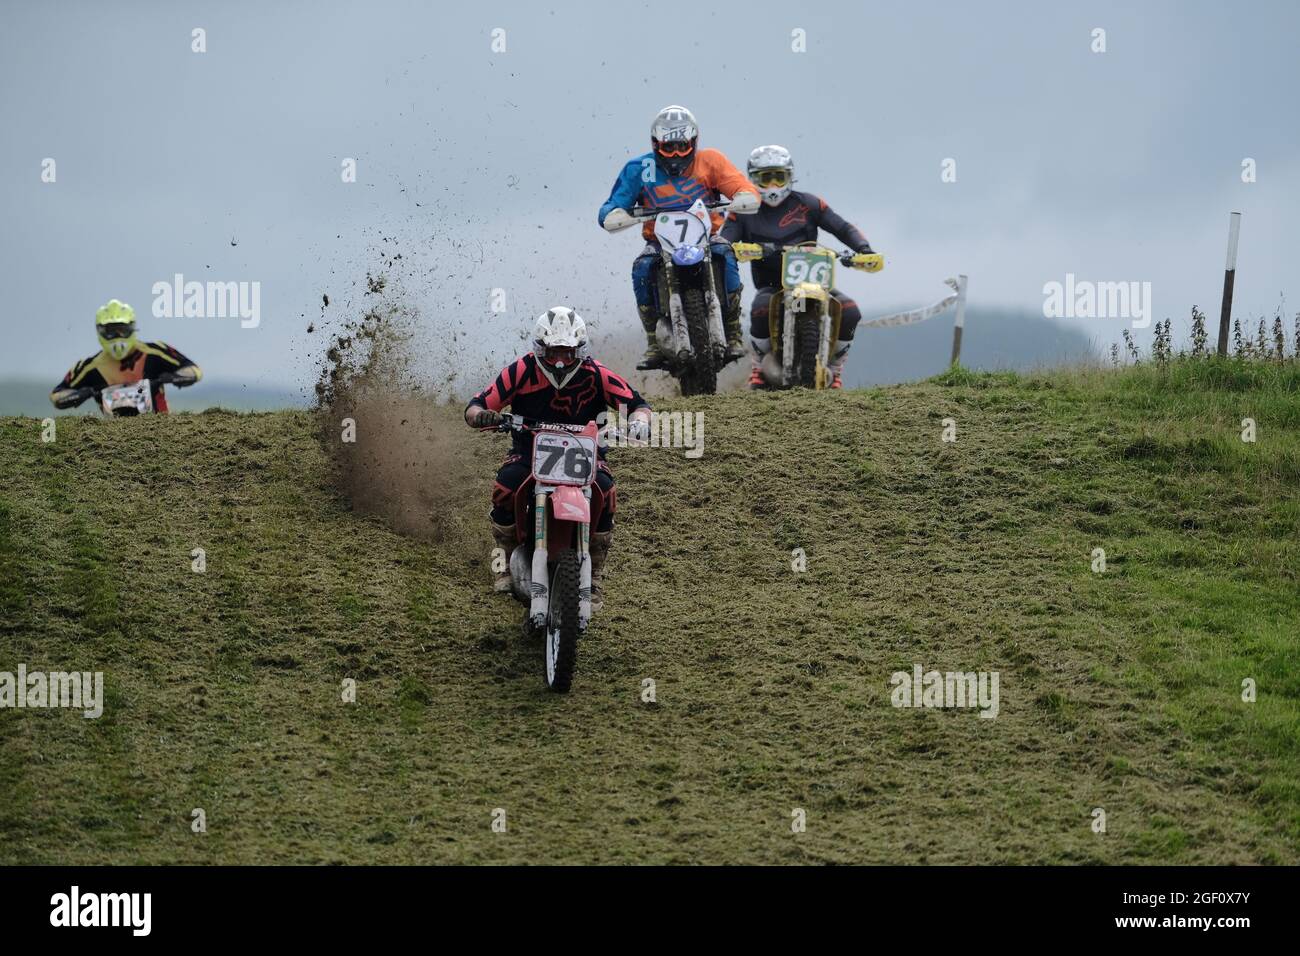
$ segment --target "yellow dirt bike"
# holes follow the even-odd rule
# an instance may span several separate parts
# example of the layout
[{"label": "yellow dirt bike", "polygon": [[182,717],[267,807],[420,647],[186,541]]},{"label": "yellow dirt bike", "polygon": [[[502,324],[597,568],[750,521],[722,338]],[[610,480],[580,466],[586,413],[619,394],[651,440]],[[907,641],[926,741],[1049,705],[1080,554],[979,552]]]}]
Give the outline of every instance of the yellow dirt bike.
[{"label": "yellow dirt bike", "polygon": [[769,386],[776,388],[806,387],[819,390],[831,387],[834,375],[830,367],[831,350],[839,335],[842,307],[829,291],[834,287],[834,269],[837,260],[847,267],[873,273],[880,271],[884,265],[883,256],[874,253],[859,257],[850,251],[837,252],[811,242],[794,245],[737,242],[732,245],[739,261],[751,261],[779,252],[782,256],[781,272],[782,286],[772,294],[768,312],[772,351],[764,360],[762,373]]}]

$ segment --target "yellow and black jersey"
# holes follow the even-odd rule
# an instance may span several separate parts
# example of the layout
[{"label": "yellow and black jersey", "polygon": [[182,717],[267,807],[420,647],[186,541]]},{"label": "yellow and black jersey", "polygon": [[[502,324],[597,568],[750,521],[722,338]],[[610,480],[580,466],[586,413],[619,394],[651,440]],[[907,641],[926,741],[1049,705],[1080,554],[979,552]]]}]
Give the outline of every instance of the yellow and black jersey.
[{"label": "yellow and black jersey", "polygon": [[75,365],[55,388],[54,393],[69,389],[93,388],[97,395],[106,387],[137,382],[144,378],[150,379],[155,412],[168,412],[164,388],[156,380],[159,375],[188,367],[193,369],[196,381],[202,375],[197,365],[173,347],[161,342],[140,343],[124,360],[113,359],[107,352],[101,351]]}]

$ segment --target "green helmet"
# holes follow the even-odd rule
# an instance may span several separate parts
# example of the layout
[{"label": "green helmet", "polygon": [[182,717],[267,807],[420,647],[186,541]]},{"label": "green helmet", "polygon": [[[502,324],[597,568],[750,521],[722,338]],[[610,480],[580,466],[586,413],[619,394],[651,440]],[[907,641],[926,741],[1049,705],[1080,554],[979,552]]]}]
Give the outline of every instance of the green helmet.
[{"label": "green helmet", "polygon": [[132,307],[114,298],[96,311],[96,325],[99,342],[106,353],[115,359],[123,361],[138,345],[135,335],[135,315]]}]

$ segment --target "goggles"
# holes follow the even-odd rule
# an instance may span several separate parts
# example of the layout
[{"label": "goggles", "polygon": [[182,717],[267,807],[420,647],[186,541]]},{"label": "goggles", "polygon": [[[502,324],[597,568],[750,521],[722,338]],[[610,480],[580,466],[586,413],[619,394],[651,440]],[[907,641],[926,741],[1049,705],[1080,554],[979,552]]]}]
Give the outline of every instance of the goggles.
[{"label": "goggles", "polygon": [[755,170],[750,179],[758,185],[764,187],[770,186],[779,187],[787,185],[790,181],[789,171],[781,168]]},{"label": "goggles", "polygon": [[110,340],[128,338],[132,336],[135,330],[134,323],[126,322],[100,324],[97,329],[98,333],[102,338]]},{"label": "goggles", "polygon": [[543,354],[544,360],[548,365],[562,368],[577,363],[578,347],[551,346],[544,348]]},{"label": "goggles", "polygon": [[673,140],[675,141],[661,142],[656,143],[656,149],[659,155],[672,158],[683,158],[691,155],[694,149],[694,143],[688,140]]}]

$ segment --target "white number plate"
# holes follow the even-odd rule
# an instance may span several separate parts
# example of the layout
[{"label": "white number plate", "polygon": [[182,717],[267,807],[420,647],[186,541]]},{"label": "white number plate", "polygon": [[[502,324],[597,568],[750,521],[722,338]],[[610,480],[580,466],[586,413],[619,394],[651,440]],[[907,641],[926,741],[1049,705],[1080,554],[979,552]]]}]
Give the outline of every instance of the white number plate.
[{"label": "white number plate", "polygon": [[828,251],[800,250],[787,250],[783,256],[783,287],[792,289],[800,283],[809,282],[830,290],[833,284],[834,254]]},{"label": "white number plate", "polygon": [[684,245],[693,246],[704,246],[711,227],[708,211],[699,199],[689,210],[674,212],[662,212],[656,216],[654,228],[655,235],[662,245],[670,251]]},{"label": "white number plate", "polygon": [[119,411],[133,412],[137,414],[150,414],[153,410],[151,386],[149,380],[143,379],[135,383],[108,387],[101,392],[101,402],[105,413],[111,415]]},{"label": "white number plate", "polygon": [[593,479],[597,458],[596,440],[588,436],[553,432],[539,432],[534,437],[533,470],[534,478],[541,483],[583,486],[590,484]]}]

